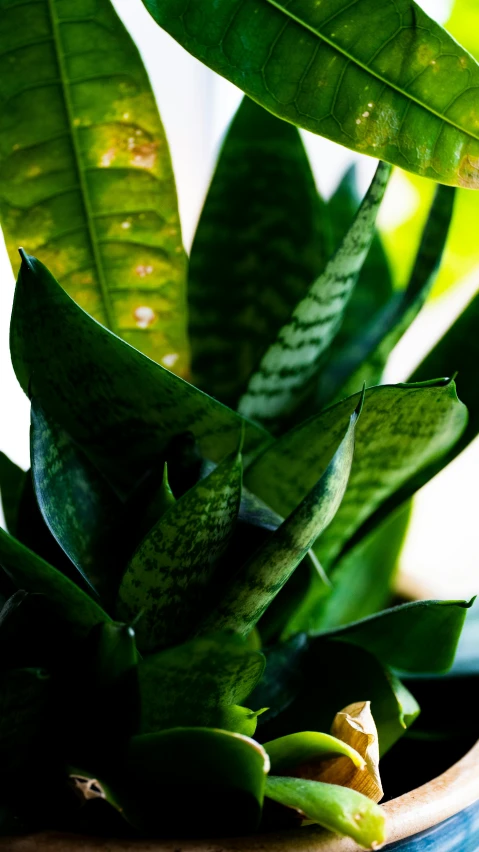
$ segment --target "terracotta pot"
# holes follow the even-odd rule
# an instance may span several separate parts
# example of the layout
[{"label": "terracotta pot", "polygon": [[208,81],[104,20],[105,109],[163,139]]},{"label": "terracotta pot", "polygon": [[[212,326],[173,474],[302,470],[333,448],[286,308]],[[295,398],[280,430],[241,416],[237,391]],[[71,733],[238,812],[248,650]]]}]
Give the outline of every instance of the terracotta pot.
[{"label": "terracotta pot", "polygon": [[[442,775],[413,791],[383,805],[387,817],[389,843],[382,849],[406,852],[477,852],[479,848],[479,741],[469,753]],[[179,840],[157,841],[129,841],[98,839],[52,833],[0,839],[0,850],[11,852],[359,852],[359,847],[348,838],[339,838],[318,828],[309,827],[294,832],[210,841]]]}]

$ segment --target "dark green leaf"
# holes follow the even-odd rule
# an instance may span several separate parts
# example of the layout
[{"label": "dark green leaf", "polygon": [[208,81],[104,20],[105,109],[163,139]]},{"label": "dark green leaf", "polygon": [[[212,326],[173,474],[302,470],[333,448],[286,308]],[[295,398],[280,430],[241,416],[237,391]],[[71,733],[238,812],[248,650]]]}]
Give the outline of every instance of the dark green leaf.
[{"label": "dark green leaf", "polygon": [[2,80],[0,132],[0,216],[13,268],[18,268],[17,247],[22,244],[41,256],[71,296],[89,313],[147,355],[184,376],[188,374],[189,356],[186,329],[185,296],[186,261],[182,245],[175,187],[168,146],[151,87],[137,49],[108,0],[70,4],[57,0],[43,0],[27,4],[0,0],[0,76]]},{"label": "dark green leaf", "polygon": [[448,670],[452,665],[467,611],[472,604],[464,601],[418,601],[398,606],[346,626],[330,630],[323,634],[333,639],[354,644],[372,653],[382,662],[396,669],[411,672],[440,672]]},{"label": "dark green leaf", "polygon": [[131,488],[158,459],[174,436],[189,430],[195,435],[205,456],[217,461],[236,448],[243,423],[245,427],[245,452],[249,452],[269,439],[260,427],[250,423],[153,362],[95,322],[73,302],[41,263],[24,255],[16,291],[11,330],[12,357],[17,376],[26,392],[31,379],[33,393],[48,412],[97,463],[116,485]]},{"label": "dark green leaf", "polygon": [[117,529],[122,505],[104,478],[64,431],[51,419],[37,402],[33,399],[31,411],[31,448],[32,472],[37,502],[47,525],[54,537],[88,583],[106,600],[111,600],[111,595],[118,582],[118,570],[115,564],[118,560],[115,546],[119,533]]},{"label": "dark green leaf", "polygon": [[370,799],[358,792],[338,785],[287,777],[269,777],[266,782],[265,796],[286,806],[300,811],[306,819],[313,821],[327,829],[352,838],[364,848],[376,848],[386,841],[386,818],[381,808]]},{"label": "dark green leaf", "polygon": [[142,613],[136,629],[140,650],[150,651],[184,639],[192,635],[207,602],[208,586],[212,581],[217,563],[228,545],[238,513],[241,495],[242,477],[242,457],[238,452],[224,461],[172,506],[143,540],[128,565],[120,586],[117,606],[120,617],[128,621]]},{"label": "dark green leaf", "polygon": [[365,762],[361,755],[351,746],[331,735],[310,731],[293,734],[262,744],[270,759],[271,765],[271,773],[277,775],[281,774],[286,770],[293,770],[301,765],[312,761],[341,755],[350,758],[354,765],[359,768],[364,768]]},{"label": "dark green leaf", "polygon": [[0,564],[19,589],[46,595],[58,613],[69,621],[72,628],[79,634],[84,634],[97,623],[109,621],[109,617],[96,602],[70,580],[0,528]]},{"label": "dark green leaf", "polygon": [[239,410],[244,415],[266,423],[273,423],[286,417],[298,406],[308,389],[311,379],[317,374],[321,360],[325,357],[341,326],[345,312],[370,248],[374,233],[376,218],[391,170],[384,164],[379,164],[376,174],[356,216],[341,244],[321,275],[310,287],[307,294],[296,306],[288,323],[282,327],[275,341],[266,352],[258,369],[251,378],[246,392],[240,401]]},{"label": "dark green leaf", "polygon": [[474,188],[478,185],[479,140],[474,109],[479,73],[476,61],[412,0],[373,2],[363,0],[346,5],[340,0],[315,5],[305,0],[218,0],[194,0],[186,6],[182,0],[143,0],[154,19],[188,51],[236,85],[276,115],[341,144],[441,182]]},{"label": "dark green leaf", "polygon": [[265,649],[265,653],[267,662],[265,671],[260,682],[249,699],[251,706],[260,708],[267,707],[268,709],[260,721],[263,724],[281,713],[293,702],[301,688],[303,681],[302,665],[309,646],[308,639],[305,634],[298,634],[285,641]]},{"label": "dark green leaf", "polygon": [[0,489],[2,506],[7,529],[12,535],[16,535],[19,510],[22,493],[25,485],[26,473],[6,456],[3,452],[0,452]]},{"label": "dark green leaf", "polygon": [[264,670],[264,654],[249,648],[239,637],[219,635],[199,638],[185,644],[148,656],[140,663],[139,671],[142,700],[142,732],[150,733],[173,726],[191,726],[224,727],[229,712],[234,713],[229,722],[235,723],[241,714],[234,712],[233,705],[242,704],[257,684]]},{"label": "dark green leaf", "polygon": [[49,676],[43,669],[12,669],[0,673],[0,761],[3,775],[20,768],[26,761],[33,743],[40,736],[46,717],[46,707],[50,695],[51,681]]},{"label": "dark green leaf", "polygon": [[122,811],[125,818],[141,833],[165,836],[177,835],[180,825],[182,835],[199,836],[247,834],[258,827],[262,806],[266,773],[268,769],[268,758],[262,747],[252,740],[230,732],[199,727],[170,729],[159,733],[132,738],[124,765],[110,778],[99,778],[109,801]]},{"label": "dark green leaf", "polygon": [[363,400],[362,396],[358,408],[352,415],[346,433],[325,472],[307,495],[258,551],[244,564],[222,596],[218,607],[207,617],[201,628],[203,631],[232,630],[246,636],[257,623],[265,611],[310,549],[319,535],[327,528],[336,514],[343,498],[349,478],[353,459],[355,430]]},{"label": "dark green leaf", "polygon": [[[444,463],[444,458],[463,432],[467,421],[467,411],[457,398],[455,384],[449,380],[438,380],[419,387],[412,385],[385,386],[368,389],[362,415],[357,427],[355,456],[348,488],[336,517],[318,542],[315,548],[322,564],[326,567],[336,558],[353,535],[388,497],[394,494],[433,462]],[[245,484],[276,511],[286,516],[303,498],[325,469],[344,431],[349,417],[358,403],[357,394],[328,409],[285,435],[265,451],[245,473]]]},{"label": "dark green leaf", "polygon": [[229,129],[208,194],[191,251],[189,282],[190,331],[193,361],[192,369],[194,382],[199,387],[234,408],[265,351],[324,266],[331,252],[325,204],[318,195],[300,135],[292,125],[280,121],[245,97]]}]

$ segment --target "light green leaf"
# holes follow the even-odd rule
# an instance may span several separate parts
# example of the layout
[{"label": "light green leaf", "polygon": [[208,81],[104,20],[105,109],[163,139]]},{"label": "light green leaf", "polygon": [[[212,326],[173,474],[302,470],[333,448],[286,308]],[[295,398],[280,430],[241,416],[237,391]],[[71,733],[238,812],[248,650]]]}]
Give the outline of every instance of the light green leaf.
[{"label": "light green leaf", "polygon": [[92,627],[101,622],[111,621],[109,617],[97,603],[57,569],[50,565],[7,533],[0,529],[0,564],[18,588],[46,595],[59,614],[68,620],[69,624],[76,633],[83,635]]},{"label": "light green leaf", "polygon": [[268,435],[258,426],[244,421],[241,417],[147,358],[94,321],[74,303],[40,262],[24,255],[16,290],[11,329],[12,358],[17,377],[26,392],[32,379],[32,391],[42,405],[109,477],[115,485],[129,490],[148,469],[155,465],[173,437],[190,430],[197,439],[205,456],[217,461],[237,447],[241,429],[245,426],[244,452],[249,452],[268,440]]},{"label": "light green leaf", "polygon": [[357,645],[372,653],[382,662],[395,669],[411,672],[434,673],[446,671],[452,666],[457,646],[467,612],[473,602],[457,601],[418,601],[394,607],[343,627],[333,629],[322,633],[332,639]]},{"label": "light green leaf", "polygon": [[26,472],[9,459],[3,452],[0,452],[0,489],[2,506],[7,529],[12,535],[16,535],[21,499],[27,475]]},{"label": "light green leaf", "polygon": [[250,380],[246,393],[240,400],[239,411],[244,415],[266,423],[273,423],[293,412],[307,391],[311,379],[317,373],[320,361],[326,354],[341,326],[345,312],[373,239],[376,218],[391,170],[384,164],[380,164],[367,194],[353,222],[336,253],[327,265],[323,273],[311,286],[307,294],[295,308],[289,321],[280,331],[275,341],[265,354],[257,371]]},{"label": "light green leaf", "polygon": [[444,183],[477,188],[479,181],[479,137],[475,119],[476,90],[479,83],[479,69],[474,59],[411,0],[388,0],[381,2],[362,0],[345,6],[342,0],[332,0],[316,5],[304,0],[208,0],[194,0],[186,6],[182,0],[143,0],[147,8],[158,23],[194,56],[228,79],[276,115],[352,149],[373,156]]},{"label": "light green leaf", "polygon": [[352,838],[364,848],[376,848],[386,841],[386,818],[380,807],[361,793],[338,785],[287,777],[270,777],[266,781],[265,795],[281,804],[299,811],[308,819],[317,823],[327,829]]},{"label": "light green leaf", "polygon": [[128,621],[142,613],[136,629],[140,650],[151,651],[184,640],[193,634],[205,608],[218,561],[225,551],[230,539],[238,513],[241,495],[242,475],[242,456],[238,452],[224,461],[172,506],[147,535],[130,560],[120,586],[117,607],[120,618]]},{"label": "light green leaf", "polygon": [[261,678],[265,664],[263,653],[249,648],[247,644],[237,636],[218,635],[199,638],[187,643],[146,657],[139,665],[139,674],[142,699],[142,733],[150,733],[173,726],[200,726],[237,729],[229,726],[245,721],[240,717],[255,714],[245,708],[235,706],[243,703]]},{"label": "light green leaf", "polygon": [[[357,531],[367,528],[365,523],[382,504],[433,462],[444,464],[446,455],[461,436],[467,421],[467,411],[457,398],[455,384],[449,380],[438,380],[419,387],[413,385],[383,386],[367,390],[363,413],[357,427],[355,456],[347,491],[335,519],[323,534],[315,549],[323,566],[329,567]],[[325,469],[346,426],[347,421],[358,402],[359,393],[328,409],[286,434],[263,452],[245,473],[245,485],[278,512],[286,516],[308,492]]]},{"label": "light green leaf", "polygon": [[68,292],[91,315],[153,359],[186,377],[189,367],[185,304],[186,259],[182,245],[175,186],[168,146],[151,87],[137,49],[108,0],[40,0],[26,5],[16,0],[0,1],[0,216],[13,268],[18,269],[17,247],[24,244],[30,252],[39,254]]},{"label": "light green leaf", "polygon": [[118,571],[115,567],[118,557],[116,548],[120,531],[118,526],[122,510],[122,505],[104,478],[64,431],[46,413],[34,399],[31,410],[31,448],[32,472],[37,502],[46,524],[56,540],[90,586],[107,601],[119,582]]},{"label": "light green leaf", "polygon": [[234,408],[265,351],[324,266],[331,252],[326,206],[318,194],[301,138],[296,128],[277,119],[250,100],[245,98],[230,126],[206,200],[191,251],[188,293],[194,384]]},{"label": "light green leaf", "polygon": [[347,743],[328,734],[308,731],[291,734],[263,744],[263,746],[271,761],[271,773],[277,775],[288,769],[293,770],[299,766],[308,762],[340,755],[348,757],[356,767],[361,769],[365,767],[365,762],[361,755]]},{"label": "light green leaf", "polygon": [[255,552],[236,574],[217,606],[201,625],[201,631],[231,630],[247,636],[317,539],[331,522],[338,510],[346,489],[353,459],[355,430],[363,400],[362,396],[358,408],[351,416],[346,433],[325,472],[307,495],[259,550]]}]

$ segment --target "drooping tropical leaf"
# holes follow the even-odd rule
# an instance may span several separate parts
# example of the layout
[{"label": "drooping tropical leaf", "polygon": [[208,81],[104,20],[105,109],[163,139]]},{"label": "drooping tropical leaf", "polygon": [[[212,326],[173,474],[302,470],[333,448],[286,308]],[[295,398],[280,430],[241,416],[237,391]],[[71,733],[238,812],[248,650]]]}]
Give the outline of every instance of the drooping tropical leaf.
[{"label": "drooping tropical leaf", "polygon": [[201,625],[202,631],[232,630],[243,635],[248,635],[315,542],[332,521],[338,510],[346,489],[353,459],[356,424],[360,416],[363,399],[362,395],[357,409],[352,413],[346,433],[325,472],[307,495],[258,551],[244,564],[222,596],[218,605]]},{"label": "drooping tropical leaf", "polygon": [[3,452],[0,452],[0,490],[2,506],[7,529],[12,535],[16,535],[19,510],[22,494],[25,484],[26,476],[26,472],[9,459]]},{"label": "drooping tropical leaf", "polygon": [[320,378],[320,386],[318,390],[318,403],[324,406],[340,393],[343,397],[356,392],[365,381],[369,385],[376,384],[392,350],[422,308],[433,286],[445,246],[454,209],[455,189],[440,186],[437,190],[422,237],[415,263],[407,288],[404,292],[394,294],[387,304],[373,316],[369,316],[365,327],[359,328],[358,332],[326,367]]},{"label": "drooping tropical leaf", "polygon": [[152,651],[174,642],[182,641],[191,636],[207,604],[208,587],[212,582],[217,563],[227,547],[237,518],[241,496],[242,476],[242,461],[240,452],[226,459],[167,511],[144,539],[130,561],[120,585],[117,606],[119,617],[128,621],[142,613],[136,629],[140,650]]},{"label": "drooping tropical leaf", "polygon": [[200,220],[191,251],[188,293],[193,380],[197,386],[234,408],[265,351],[324,266],[331,252],[326,206],[318,194],[300,135],[292,125],[280,121],[246,97],[240,106],[226,137]]},{"label": "drooping tropical leaf", "polygon": [[281,775],[287,770],[292,770],[303,764],[315,760],[325,759],[341,755],[350,759],[355,767],[362,769],[365,765],[364,760],[358,752],[345,742],[332,735],[316,732],[299,732],[262,744],[270,759],[271,765],[271,773],[275,775]]},{"label": "drooping tropical leaf", "polygon": [[301,0],[246,0],[221,0],[215,3],[196,0],[187,6],[180,0],[143,0],[155,20],[187,50],[275,114],[295,124],[355,150],[373,156],[444,183],[475,188],[479,182],[479,138],[475,120],[475,88],[479,83],[479,69],[474,59],[413,1],[377,3],[364,0],[345,7],[341,0],[330,0],[317,6]]},{"label": "drooping tropical leaf", "polygon": [[277,802],[301,812],[305,818],[315,822],[327,829],[352,838],[363,847],[373,849],[383,844],[386,839],[386,817],[379,806],[362,794],[350,789],[336,785],[296,778],[269,776],[266,782],[265,795]]},{"label": "drooping tropical leaf", "polygon": [[118,528],[122,506],[118,498],[104,478],[64,431],[46,413],[34,399],[31,410],[31,450],[32,472],[37,502],[47,526],[57,541],[81,574],[97,593],[108,601],[119,582],[117,563],[120,557],[116,544],[120,532]]},{"label": "drooping tropical leaf", "polygon": [[159,733],[132,738],[124,764],[111,777],[98,779],[108,799],[138,831],[151,836],[158,832],[158,803],[161,803],[161,833],[168,836],[181,825],[183,836],[246,834],[258,827],[262,807],[266,774],[270,765],[267,755],[259,744],[244,736],[221,730],[197,727],[169,729]]},{"label": "drooping tropical leaf", "polygon": [[260,427],[250,423],[147,358],[98,324],[74,303],[40,262],[24,255],[17,286],[11,326],[12,360],[20,383],[26,392],[31,381],[33,394],[50,414],[93,459],[115,485],[131,488],[158,459],[174,436],[189,431],[196,437],[205,456],[217,461],[237,446],[241,428],[245,426],[245,453],[259,446],[269,438]]},{"label": "drooping tropical leaf", "polygon": [[[264,670],[265,661],[262,653],[252,649],[238,637],[226,635],[198,638],[185,644],[147,656],[139,665],[140,686],[142,698],[142,733],[153,733],[173,726],[192,726],[223,727],[229,710],[233,711],[235,706],[243,703],[259,681]],[[233,713],[232,722],[238,722]]]},{"label": "drooping tropical leaf", "polygon": [[7,533],[0,529],[0,565],[19,589],[46,595],[58,614],[67,619],[73,631],[79,634],[84,634],[96,624],[110,620],[105,611],[89,596],[59,571],[47,563]]},{"label": "drooping tropical leaf", "polygon": [[421,673],[437,673],[446,671],[452,666],[456,650],[467,612],[474,602],[456,601],[418,601],[394,607],[354,623],[322,633],[331,639],[356,645],[372,653],[383,663],[397,670]]},{"label": "drooping tropical leaf", "polygon": [[34,740],[40,736],[46,717],[46,708],[51,688],[51,677],[42,669],[25,669],[11,669],[0,673],[0,759],[2,767],[2,775],[20,769],[27,759]]},{"label": "drooping tropical leaf", "polygon": [[282,327],[274,343],[270,346],[262,359],[258,369],[251,378],[246,392],[240,400],[239,411],[244,415],[266,423],[274,423],[288,416],[301,401],[342,324],[344,314],[373,240],[376,218],[390,173],[390,167],[381,163],[357,214],[336,253],[328,263],[323,273],[313,282],[306,295],[295,308],[288,323]]},{"label": "drooping tropical leaf", "polygon": [[[395,496],[401,488],[433,462],[443,466],[447,454],[461,436],[467,421],[467,411],[457,397],[454,382],[447,379],[427,383],[423,386],[403,385],[378,387],[367,390],[363,413],[357,427],[355,456],[348,487],[337,515],[316,545],[315,549],[323,566],[327,568],[340,553],[356,531],[365,529],[365,522],[391,495]],[[263,452],[245,472],[245,485],[278,512],[286,516],[305,495],[326,467],[345,428],[348,419],[358,402],[357,394],[335,405],[286,434]]]},{"label": "drooping tropical leaf", "polygon": [[20,244],[41,256],[65,289],[87,312],[144,353],[183,376],[188,375],[189,357],[186,330],[185,295],[186,262],[182,244],[174,178],[166,139],[150,84],[138,52],[109,0],[82,2],[56,0],[24,3],[2,0],[0,7],[0,107],[0,218],[14,270],[18,268],[17,248]]}]

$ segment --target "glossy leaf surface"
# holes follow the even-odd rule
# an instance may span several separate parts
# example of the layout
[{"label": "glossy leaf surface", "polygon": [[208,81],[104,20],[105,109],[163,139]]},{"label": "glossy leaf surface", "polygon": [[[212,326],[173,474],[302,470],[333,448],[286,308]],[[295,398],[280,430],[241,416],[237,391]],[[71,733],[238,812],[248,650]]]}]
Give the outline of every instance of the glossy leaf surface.
[{"label": "glossy leaf surface", "polygon": [[122,507],[120,502],[106,481],[89,460],[37,403],[33,399],[31,415],[31,449],[32,471],[37,501],[44,519],[52,534],[82,575],[96,592],[108,600],[117,584],[119,555],[114,548],[119,531],[117,527]]},{"label": "glossy leaf surface", "polygon": [[7,529],[12,535],[16,535],[21,499],[27,474],[18,466],[13,462],[2,452],[0,452],[0,490],[2,506]]},{"label": "glossy leaf surface", "polygon": [[331,252],[325,204],[318,194],[300,135],[292,125],[280,121],[246,97],[230,126],[206,200],[191,251],[188,293],[193,381],[197,386],[234,408],[249,379],[267,348],[324,266]]},{"label": "glossy leaf surface", "polygon": [[358,408],[352,415],[345,435],[326,470],[317,483],[281,525],[240,569],[223,595],[218,606],[202,625],[202,630],[232,630],[243,635],[248,635],[314,543],[332,521],[340,506],[347,486],[353,460],[355,428],[359,417],[363,397]]},{"label": "glossy leaf surface", "polygon": [[281,775],[286,770],[293,770],[302,764],[312,761],[341,755],[350,759],[355,767],[364,768],[364,760],[359,753],[345,742],[332,735],[315,732],[299,732],[262,744],[271,761],[271,774]]},{"label": "glossy leaf surface", "polygon": [[386,840],[386,829],[385,816],[379,807],[369,799],[356,791],[337,785],[295,778],[269,776],[266,782],[266,796],[286,806],[300,811],[306,819],[311,820],[330,830],[350,837],[365,848],[376,848]]},{"label": "glossy leaf surface", "polygon": [[[116,485],[131,488],[158,459],[174,436],[189,430],[195,435],[205,456],[217,461],[236,448],[244,421],[239,416],[150,360],[94,321],[73,302],[39,261],[25,256],[18,280],[11,326],[12,358],[18,379],[26,392],[32,377],[32,390],[46,410],[97,463]],[[259,426],[246,422],[244,449],[246,453],[269,439]]]},{"label": "glossy leaf surface", "polygon": [[384,164],[379,164],[376,174],[356,216],[338,249],[319,278],[314,281],[303,299],[295,307],[290,319],[281,329],[275,341],[268,349],[251,379],[246,392],[240,401],[239,412],[267,424],[280,420],[292,412],[305,394],[310,381],[318,370],[322,358],[328,350],[341,326],[345,312],[370,248],[374,234],[376,218],[390,173],[390,168]]},{"label": "glossy leaf surface", "polygon": [[137,49],[108,0],[46,0],[23,2],[4,0],[0,3],[0,108],[0,217],[14,270],[18,268],[17,246],[39,254],[72,297],[90,314],[150,357],[186,376],[190,358],[186,336],[185,295],[186,261],[182,245],[174,179],[167,142],[148,78]]},{"label": "glossy leaf surface", "polygon": [[265,664],[263,654],[249,648],[247,644],[237,637],[224,635],[199,638],[185,644],[146,657],[139,665],[140,686],[142,697],[142,731],[149,734],[174,725],[222,727],[229,708],[243,703],[261,678]]},{"label": "glossy leaf surface", "polygon": [[222,0],[216,3],[195,0],[187,5],[181,0],[143,0],[155,20],[193,55],[227,78],[276,115],[355,150],[368,154],[441,182],[475,188],[478,184],[479,137],[475,121],[475,90],[479,82],[479,70],[475,60],[411,0],[379,2],[365,0],[349,5],[340,0],[331,0],[316,7],[305,0]]},{"label": "glossy leaf surface", "polygon": [[[439,380],[419,387],[413,385],[383,386],[368,390],[356,435],[356,449],[349,484],[336,518],[322,536],[315,549],[325,568],[337,557],[346,543],[383,502],[434,461],[440,466],[446,455],[460,437],[467,423],[467,411],[457,397],[454,381]],[[358,403],[359,393],[328,409],[283,436],[262,454],[245,473],[245,484],[278,512],[287,515],[304,496],[327,465],[344,430],[348,418]]]},{"label": "glossy leaf surface", "polygon": [[59,571],[50,565],[7,533],[0,529],[0,564],[18,588],[46,595],[59,614],[66,618],[76,633],[84,634],[92,627],[101,622],[110,621],[109,617],[96,602]]},{"label": "glossy leaf surface", "polygon": [[212,583],[216,565],[228,545],[238,513],[241,495],[242,475],[242,461],[239,453],[224,461],[172,506],[147,535],[129,562],[120,586],[117,607],[120,618],[129,621],[142,613],[136,629],[140,650],[151,651],[191,636],[207,602],[208,586]]}]

